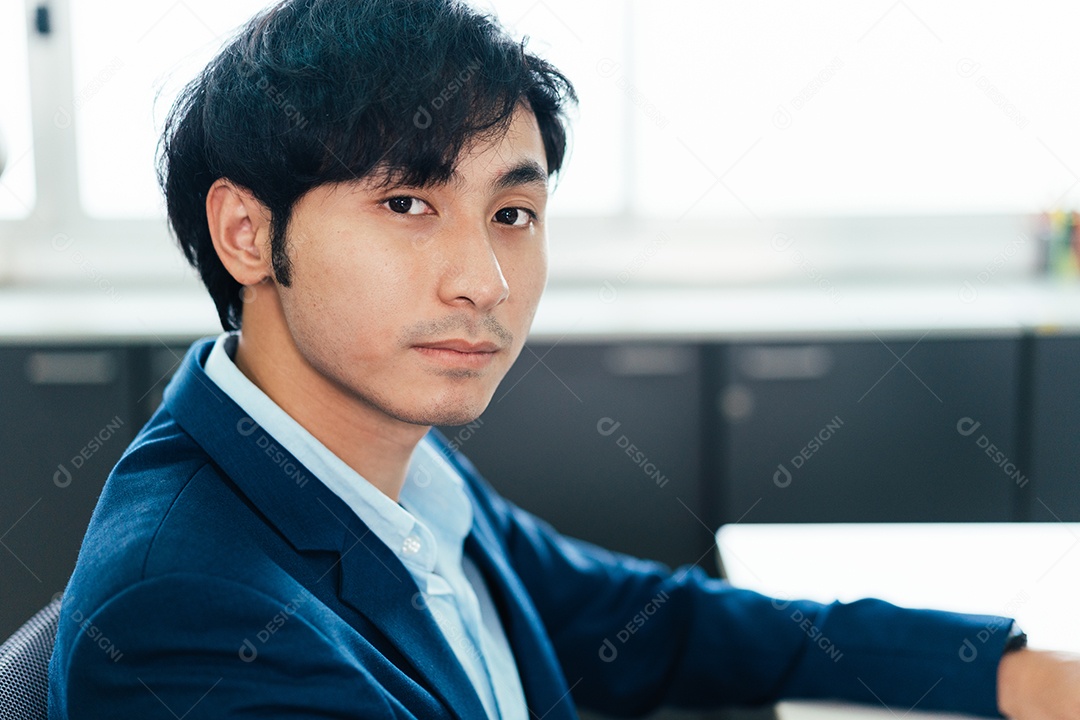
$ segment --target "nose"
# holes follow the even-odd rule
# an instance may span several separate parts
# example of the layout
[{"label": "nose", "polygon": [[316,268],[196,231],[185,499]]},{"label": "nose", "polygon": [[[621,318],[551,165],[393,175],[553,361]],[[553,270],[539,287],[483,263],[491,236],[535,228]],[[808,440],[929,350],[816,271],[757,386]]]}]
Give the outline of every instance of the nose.
[{"label": "nose", "polygon": [[482,312],[487,312],[506,300],[509,294],[508,285],[486,227],[471,226],[449,230],[446,240],[435,244],[443,256],[439,259],[441,268],[439,291],[440,299],[445,303],[457,306],[471,306]]}]

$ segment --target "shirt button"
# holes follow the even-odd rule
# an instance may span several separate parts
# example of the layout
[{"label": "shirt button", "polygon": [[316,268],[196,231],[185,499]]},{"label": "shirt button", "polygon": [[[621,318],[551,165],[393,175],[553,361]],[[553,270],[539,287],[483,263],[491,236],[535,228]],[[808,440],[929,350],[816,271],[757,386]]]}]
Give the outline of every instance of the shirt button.
[{"label": "shirt button", "polygon": [[414,555],[420,552],[422,545],[420,539],[413,535],[410,535],[404,539],[401,550],[403,555]]}]

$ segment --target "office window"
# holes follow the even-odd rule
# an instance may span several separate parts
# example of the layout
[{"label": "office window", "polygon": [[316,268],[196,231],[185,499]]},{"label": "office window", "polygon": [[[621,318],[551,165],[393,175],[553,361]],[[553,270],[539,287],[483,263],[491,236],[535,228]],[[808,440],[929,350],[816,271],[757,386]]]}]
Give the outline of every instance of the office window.
[{"label": "office window", "polygon": [[268,3],[263,0],[183,0],[139,0],[72,0],[72,41],[80,194],[84,209],[90,216],[123,218],[164,216],[163,203],[156,184],[153,162],[157,140],[167,111],[180,88],[204,66],[236,27]]},{"label": "office window", "polygon": [[498,0],[474,4],[497,16],[515,37],[529,36],[529,49],[551,62],[570,78],[579,96],[579,107],[571,116],[571,146],[565,173],[551,199],[549,212],[554,215],[607,216],[619,214],[625,210],[632,159],[626,153],[625,117],[626,93],[625,43],[630,4],[622,0]]},{"label": "office window", "polygon": [[0,69],[0,99],[0,134],[6,154],[6,168],[0,178],[0,219],[19,219],[29,215],[35,203],[35,174],[30,115],[30,99],[25,10],[20,2],[0,3]]},{"label": "office window", "polygon": [[887,2],[710,2],[706,0],[673,0],[663,3],[637,2],[633,40],[640,89],[669,121],[664,126],[641,121],[633,206],[648,215],[746,218],[789,215],[942,214],[1027,212],[1080,201],[1080,135],[1075,130],[1080,111],[1080,53],[1074,38],[1080,7],[1059,1],[988,5],[974,0]]},{"label": "office window", "polygon": [[[847,217],[871,246],[888,234],[858,218],[1025,215],[1047,208],[1080,206],[1080,138],[1073,128],[1080,113],[1080,55],[1070,33],[1080,20],[1080,7],[1050,0],[998,7],[965,0],[944,3],[834,0],[825,3],[605,0],[473,0],[567,73],[580,93],[568,165],[551,202],[551,216],[600,221],[578,223],[574,238],[620,241],[626,235],[626,217],[661,221],[694,219],[694,237],[724,242],[753,233],[729,232],[732,224],[772,218],[797,227],[799,218],[838,220],[822,238],[854,233],[840,227]],[[73,87],[71,99],[56,110],[70,110],[77,138],[77,170],[82,210],[95,220],[159,219],[163,214],[152,165],[163,118],[180,87],[199,70],[237,26],[267,4],[268,0],[71,0]],[[0,219],[24,217],[35,200],[25,51],[25,6],[4,2],[0,8],[0,54],[15,70],[1,76],[0,131],[6,133],[13,166],[0,187]],[[55,116],[34,117],[36,128],[53,128]],[[965,235],[962,226],[945,224],[949,237]],[[971,222],[968,236],[981,238],[978,222]]]},{"label": "office window", "polygon": [[[215,0],[154,0],[136,4],[126,0],[72,0],[72,17],[79,172],[82,202],[88,214],[99,217],[150,217],[163,215],[161,198],[155,183],[152,160],[164,118],[179,89],[200,70],[237,26],[268,3],[263,0],[242,0],[226,3]],[[610,215],[620,210],[623,199],[622,92],[613,80],[598,75],[595,68],[607,59],[622,61],[624,3],[612,0],[584,5],[563,0],[514,0],[481,7],[499,16],[505,24],[536,39],[529,46],[557,64],[576,83],[583,100],[573,126],[572,171],[552,198],[552,213]]]}]

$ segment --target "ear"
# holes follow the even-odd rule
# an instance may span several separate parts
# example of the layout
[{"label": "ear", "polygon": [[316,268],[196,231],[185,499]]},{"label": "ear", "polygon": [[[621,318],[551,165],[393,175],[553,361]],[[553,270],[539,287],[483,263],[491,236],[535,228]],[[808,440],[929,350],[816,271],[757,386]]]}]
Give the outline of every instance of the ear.
[{"label": "ear", "polygon": [[269,242],[270,212],[250,191],[222,178],[214,182],[207,194],[206,209],[208,224],[214,247],[222,263],[235,280],[245,286],[255,285],[269,277],[273,277]]}]

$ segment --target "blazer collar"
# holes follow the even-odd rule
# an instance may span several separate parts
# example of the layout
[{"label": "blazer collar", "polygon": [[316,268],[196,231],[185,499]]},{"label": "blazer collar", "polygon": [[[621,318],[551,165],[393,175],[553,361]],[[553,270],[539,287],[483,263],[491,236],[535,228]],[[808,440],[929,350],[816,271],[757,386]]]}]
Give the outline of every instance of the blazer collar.
[{"label": "blazer collar", "polygon": [[424,602],[421,594],[405,566],[333,492],[259,426],[205,374],[203,367],[215,340],[211,338],[194,343],[164,394],[164,407],[276,529],[299,551],[321,550],[338,552],[342,570],[338,598],[373,623],[415,667],[439,696],[462,720],[486,716],[483,706],[464,671]]},{"label": "blazer collar", "polygon": [[214,337],[194,343],[162,396],[164,407],[239,489],[298,551],[315,550],[342,551],[347,535],[347,528],[330,515],[344,519],[349,517],[346,505],[256,423],[206,375],[203,366],[213,346]]}]

